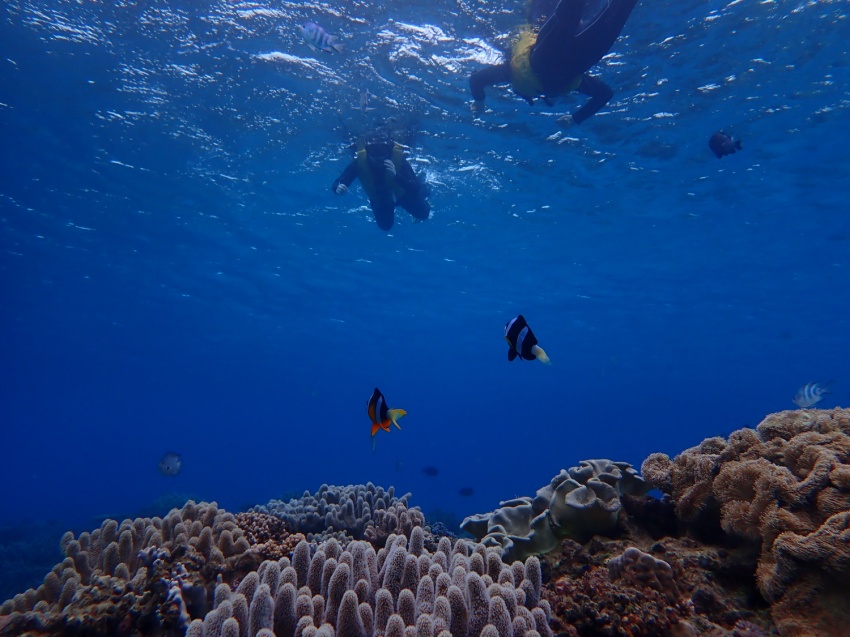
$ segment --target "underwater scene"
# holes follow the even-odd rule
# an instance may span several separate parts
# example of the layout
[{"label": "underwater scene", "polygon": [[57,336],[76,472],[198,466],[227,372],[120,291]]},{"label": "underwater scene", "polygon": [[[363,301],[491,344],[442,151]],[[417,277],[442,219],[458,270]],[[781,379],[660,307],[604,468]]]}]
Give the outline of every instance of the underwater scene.
[{"label": "underwater scene", "polygon": [[319,1],[7,0],[0,7],[0,410],[4,451],[0,465],[0,634],[228,637],[846,637],[850,621],[850,6],[846,0],[325,0]]}]

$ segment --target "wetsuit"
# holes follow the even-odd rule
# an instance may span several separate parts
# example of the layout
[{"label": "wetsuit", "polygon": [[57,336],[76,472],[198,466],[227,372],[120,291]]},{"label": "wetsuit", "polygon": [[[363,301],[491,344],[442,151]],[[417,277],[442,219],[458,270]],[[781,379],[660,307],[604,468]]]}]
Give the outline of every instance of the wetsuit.
[{"label": "wetsuit", "polygon": [[[430,205],[426,198],[426,189],[415,174],[409,162],[404,158],[400,147],[391,143],[369,146],[358,150],[358,155],[332,184],[331,190],[336,193],[338,185],[343,184],[347,187],[358,177],[366,191],[377,224],[382,230],[389,231],[394,223],[394,206],[401,206],[414,217],[421,220],[429,219]],[[384,162],[388,159],[392,160],[396,170],[395,176],[389,176]]]},{"label": "wetsuit", "polygon": [[[588,70],[607,53],[622,30],[637,0],[560,0],[554,12],[542,25],[528,55],[529,66],[535,84],[539,86],[539,95],[553,97],[575,89],[592,98],[572,115],[574,122],[580,123],[599,111],[613,97],[613,92],[604,82],[587,74]],[[485,98],[484,88],[492,84],[517,82],[510,62],[476,71],[470,78],[470,87],[474,99],[479,102]],[[531,103],[536,96],[522,94]],[[539,17],[542,12],[531,12],[530,16]]]}]

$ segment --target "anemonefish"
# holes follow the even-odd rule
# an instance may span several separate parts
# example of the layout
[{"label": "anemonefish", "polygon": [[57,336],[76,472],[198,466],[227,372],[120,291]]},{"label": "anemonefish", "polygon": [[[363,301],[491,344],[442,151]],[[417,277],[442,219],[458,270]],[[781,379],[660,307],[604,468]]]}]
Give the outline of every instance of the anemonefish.
[{"label": "anemonefish", "polygon": [[373,450],[374,450],[375,438],[376,433],[381,429],[387,432],[390,432],[390,423],[394,424],[398,429],[401,429],[397,421],[407,413],[404,409],[388,409],[385,398],[376,386],[367,404],[367,413],[372,423],[371,432]]},{"label": "anemonefish", "polygon": [[538,342],[531,329],[521,314],[507,322],[505,329],[505,338],[509,345],[508,356],[508,360],[513,361],[518,355],[520,359],[531,360],[537,359],[544,363],[549,364],[550,360],[548,356],[543,349],[538,346]]}]

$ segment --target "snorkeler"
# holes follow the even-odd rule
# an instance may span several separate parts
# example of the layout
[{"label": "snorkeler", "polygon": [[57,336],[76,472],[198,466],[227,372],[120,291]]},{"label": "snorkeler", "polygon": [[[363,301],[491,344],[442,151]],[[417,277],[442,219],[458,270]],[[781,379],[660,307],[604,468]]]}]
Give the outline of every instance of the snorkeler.
[{"label": "snorkeler", "polygon": [[[545,4],[552,4],[551,0],[536,0],[529,13],[529,23],[522,31],[513,46],[509,60],[499,65],[493,65],[473,73],[470,78],[470,87],[474,101],[473,108],[476,112],[482,111],[485,97],[484,87],[509,82],[515,92],[532,104],[536,98],[542,98],[551,106],[551,99],[576,90],[591,98],[571,115],[566,115],[559,119],[562,124],[581,123],[604,107],[613,95],[612,89],[599,79],[587,73],[608,51],[620,34],[638,0],[560,0],[550,16]],[[535,25],[541,22],[542,26],[537,30]]]},{"label": "snorkeler", "polygon": [[367,194],[377,225],[384,231],[390,230],[394,222],[394,210],[396,206],[404,207],[415,219],[426,220],[430,215],[430,204],[427,199],[426,188],[416,175],[404,154],[403,147],[387,136],[377,136],[357,146],[355,159],[349,164],[339,178],[334,181],[331,188],[334,193],[340,195],[345,194],[353,181],[358,177]]}]

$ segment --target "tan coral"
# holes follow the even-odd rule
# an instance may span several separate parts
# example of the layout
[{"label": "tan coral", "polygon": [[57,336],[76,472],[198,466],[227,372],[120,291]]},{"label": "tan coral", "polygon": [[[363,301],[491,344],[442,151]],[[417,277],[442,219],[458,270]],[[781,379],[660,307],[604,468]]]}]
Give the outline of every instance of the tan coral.
[{"label": "tan coral", "polygon": [[686,521],[695,521],[711,502],[711,482],[717,470],[717,455],[726,447],[720,445],[717,438],[712,438],[697,446],[684,451],[671,461],[666,454],[652,454],[642,464],[641,473],[646,481],[654,487],[667,493],[675,494],[677,516]]},{"label": "tan coral", "polygon": [[666,493],[672,493],[674,489],[674,485],[672,477],[673,467],[673,462],[667,454],[661,453],[653,453],[643,461],[641,468],[641,473],[645,480],[656,488]]},{"label": "tan coral", "polygon": [[850,623],[850,607],[847,603],[847,592],[850,588],[850,510],[832,516],[814,532],[806,535],[786,531],[776,538],[769,556],[760,562],[758,572],[759,583],[765,595],[774,602],[771,611],[783,637],[803,637],[842,636],[847,634],[847,627]]},{"label": "tan coral", "polygon": [[[742,429],[731,434],[727,443],[714,437],[672,459],[656,453],[645,461],[642,471],[647,482],[673,496],[677,517],[687,522],[712,520],[716,514],[722,529],[730,535],[759,543],[761,552],[756,577],[762,596],[775,604],[777,620],[782,635],[830,634],[826,632],[807,632],[801,626],[799,603],[790,600],[808,598],[808,590],[828,589],[838,580],[850,586],[850,552],[846,518],[850,515],[850,409],[788,411],[770,415],[754,429]],[[835,609],[816,595],[812,595],[803,615],[811,618],[812,625],[839,625]],[[830,565],[819,569],[812,566],[821,563]]]},{"label": "tan coral", "polygon": [[777,564],[777,571],[782,573],[786,579],[792,579],[797,571],[807,568],[813,568],[827,573],[841,582],[846,586],[850,586],[850,511],[845,511],[832,516],[815,531],[807,535],[802,535],[792,532],[784,532],[777,537],[772,548]]}]

